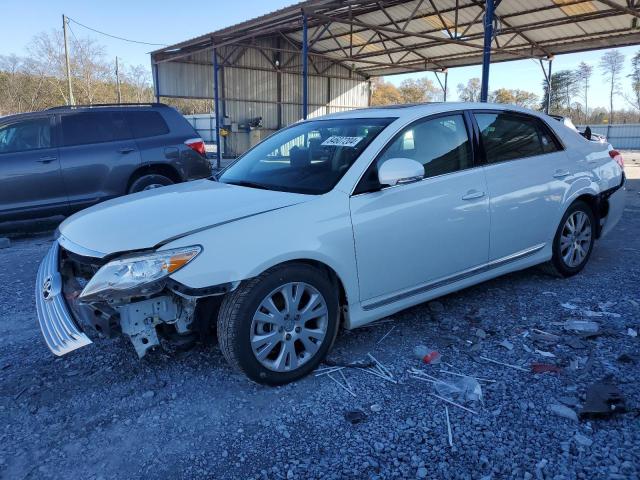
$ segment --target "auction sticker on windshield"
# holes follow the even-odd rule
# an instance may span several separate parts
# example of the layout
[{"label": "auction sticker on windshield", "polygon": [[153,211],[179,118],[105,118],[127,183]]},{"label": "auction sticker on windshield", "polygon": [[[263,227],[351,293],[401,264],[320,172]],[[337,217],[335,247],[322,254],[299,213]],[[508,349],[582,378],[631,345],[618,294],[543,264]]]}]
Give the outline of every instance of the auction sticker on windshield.
[{"label": "auction sticker on windshield", "polygon": [[321,145],[324,146],[332,146],[351,147],[355,147],[364,137],[342,136],[331,136],[324,141]]}]

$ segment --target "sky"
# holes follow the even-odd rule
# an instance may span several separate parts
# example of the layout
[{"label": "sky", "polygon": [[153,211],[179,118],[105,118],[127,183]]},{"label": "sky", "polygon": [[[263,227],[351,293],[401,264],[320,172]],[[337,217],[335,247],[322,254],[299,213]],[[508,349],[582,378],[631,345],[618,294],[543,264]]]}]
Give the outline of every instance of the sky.
[{"label": "sky", "polygon": [[[292,4],[292,0],[237,0],[233,2],[217,0],[182,0],[178,2],[165,0],[111,0],[107,1],[65,0],[0,0],[2,11],[0,18],[0,55],[16,54],[22,55],[33,36],[40,32],[62,28],[62,13],[85,25],[113,35],[151,43],[172,44],[232,25]],[[490,89],[505,88],[519,88],[534,92],[541,96],[543,75],[538,62],[529,59],[491,65]],[[126,64],[150,66],[149,53],[160,46],[141,45],[110,38],[85,29],[71,22],[72,33],[79,37],[92,37],[106,47],[107,55],[113,58],[117,56]],[[594,66],[589,104],[590,108],[599,106],[608,108],[608,90],[597,65],[603,50],[583,53],[556,56],[553,63],[553,71],[575,68],[582,60]],[[450,100],[456,100],[456,87],[458,83],[466,83],[469,78],[481,76],[481,66],[450,69],[449,76]],[[630,68],[630,59],[640,48],[636,46],[619,49],[626,56],[623,88],[630,91],[630,83],[626,77]],[[434,73],[426,73],[390,76],[384,79],[398,85],[404,78],[417,78],[425,76],[435,81]],[[620,96],[616,96],[614,108],[628,108],[627,102]]]}]

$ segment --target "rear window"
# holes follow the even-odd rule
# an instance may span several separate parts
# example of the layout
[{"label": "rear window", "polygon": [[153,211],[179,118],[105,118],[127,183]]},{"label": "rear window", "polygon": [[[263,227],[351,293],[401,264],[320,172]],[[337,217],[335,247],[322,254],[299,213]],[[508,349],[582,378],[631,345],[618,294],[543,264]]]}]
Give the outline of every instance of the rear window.
[{"label": "rear window", "polygon": [[164,119],[158,112],[152,111],[133,111],[124,113],[132,131],[135,138],[153,137],[169,133],[169,129]]},{"label": "rear window", "polygon": [[527,115],[495,112],[497,113],[474,113],[480,130],[486,157],[488,163],[494,163],[540,155],[557,151],[561,148],[546,126],[539,119]]},{"label": "rear window", "polygon": [[61,122],[63,137],[63,145],[68,146],[108,142],[132,138],[130,132],[121,113],[117,112],[80,112],[63,115],[61,118]]}]

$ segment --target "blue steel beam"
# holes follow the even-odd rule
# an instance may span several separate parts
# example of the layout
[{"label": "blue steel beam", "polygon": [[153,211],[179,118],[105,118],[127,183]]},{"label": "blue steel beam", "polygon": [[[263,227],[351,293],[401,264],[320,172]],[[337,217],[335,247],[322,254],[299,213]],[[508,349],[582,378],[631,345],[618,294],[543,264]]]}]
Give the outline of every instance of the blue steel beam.
[{"label": "blue steel beam", "polygon": [[218,75],[219,69],[216,48],[213,48],[213,56],[212,60],[213,66],[213,76],[214,98],[215,133],[216,141],[216,163],[217,169],[221,169],[221,154],[220,135],[219,94]]},{"label": "blue steel beam", "polygon": [[491,54],[491,47],[493,36],[493,26],[495,5],[494,4],[494,0],[486,0],[485,4],[484,27],[484,44],[483,53],[482,74],[481,93],[480,98],[481,102],[487,102],[488,98],[488,89]]},{"label": "blue steel beam", "polygon": [[308,111],[308,26],[307,15],[303,10],[303,46],[302,44],[303,65],[303,119],[307,119]]}]

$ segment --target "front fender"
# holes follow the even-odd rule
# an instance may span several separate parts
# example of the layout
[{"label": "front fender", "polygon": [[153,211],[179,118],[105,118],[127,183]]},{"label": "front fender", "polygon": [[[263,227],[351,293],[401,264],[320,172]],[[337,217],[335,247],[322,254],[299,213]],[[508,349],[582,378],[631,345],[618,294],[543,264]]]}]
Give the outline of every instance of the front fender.
[{"label": "front fender", "polygon": [[333,269],[341,281],[349,299],[358,299],[358,287],[352,229],[347,195],[342,192],[335,190],[310,201],[242,219],[189,235],[164,245],[161,249],[166,249],[197,244],[203,247],[201,254],[184,268],[175,273],[171,278],[190,288],[198,289],[236,282],[251,278],[278,264],[298,260],[311,260],[322,263]]}]

